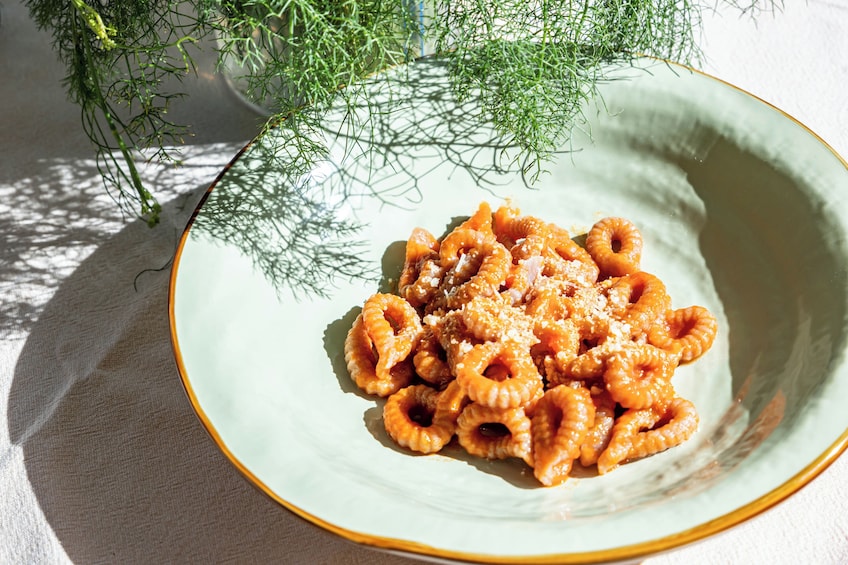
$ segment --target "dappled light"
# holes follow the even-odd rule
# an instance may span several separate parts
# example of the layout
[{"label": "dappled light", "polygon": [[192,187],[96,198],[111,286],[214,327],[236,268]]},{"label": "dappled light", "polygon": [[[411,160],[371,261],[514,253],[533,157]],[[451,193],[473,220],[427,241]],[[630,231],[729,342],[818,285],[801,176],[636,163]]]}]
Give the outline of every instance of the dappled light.
[{"label": "dappled light", "polygon": [[[0,184],[0,231],[3,235],[3,244],[0,248],[0,261],[4,266],[0,279],[0,338],[10,338],[25,332],[35,322],[44,303],[79,263],[107,240],[110,235],[132,219],[124,216],[104,189],[93,160],[52,158],[37,161],[37,175]],[[196,202],[191,197],[205,187],[203,177],[210,182],[238,149],[236,144],[203,145],[183,148],[187,164],[180,167],[150,162],[143,170],[146,181],[157,186],[168,199],[184,199],[189,213]],[[185,212],[181,215],[164,217],[162,226],[149,230],[148,236],[168,237],[175,247],[184,222]],[[169,265],[139,261],[138,270],[165,268]]]}]

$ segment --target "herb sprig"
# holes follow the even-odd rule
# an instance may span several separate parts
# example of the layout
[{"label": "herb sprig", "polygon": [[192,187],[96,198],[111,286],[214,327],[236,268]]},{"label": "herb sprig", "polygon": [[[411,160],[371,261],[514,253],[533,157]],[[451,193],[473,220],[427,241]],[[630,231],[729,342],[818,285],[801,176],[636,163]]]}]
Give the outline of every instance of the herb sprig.
[{"label": "herb sprig", "polygon": [[[268,124],[283,124],[292,131],[286,137],[307,139],[321,121],[322,114],[340,103],[354,105],[364,91],[356,86],[363,77],[415,57],[422,32],[449,61],[451,84],[460,101],[476,95],[498,131],[511,137],[521,150],[513,156],[531,181],[543,171],[545,162],[580,123],[580,108],[604,77],[604,64],[646,54],[689,64],[698,56],[696,37],[707,0],[406,0],[101,0],[26,0],[30,13],[39,27],[51,31],[54,48],[67,69],[65,82],[70,98],[81,107],[83,128],[95,147],[97,164],[106,188],[123,210],[156,225],[161,210],[155,196],[142,182],[135,163],[144,154],[160,160],[178,160],[169,148],[180,144],[191,128],[171,121],[167,110],[183,93],[168,90],[195,71],[194,47],[216,33],[221,63],[236,61],[244,71],[248,96],[274,110]],[[737,5],[741,14],[780,4],[779,0],[713,0]],[[425,6],[429,22],[422,30],[418,10]],[[307,104],[312,111],[299,115]]]},{"label": "herb sprig", "polygon": [[155,197],[141,180],[135,163],[141,151],[152,150],[152,158],[164,160],[174,159],[168,147],[182,142],[189,130],[189,126],[171,121],[167,114],[171,103],[183,94],[163,90],[168,78],[181,79],[195,70],[190,45],[203,36],[208,27],[201,8],[188,16],[182,3],[169,0],[148,0],[143,2],[107,1],[91,5],[82,0],[29,0],[26,5],[39,28],[51,30],[54,48],[67,70],[65,83],[70,99],[81,107],[82,127],[95,148],[97,166],[107,190],[124,210],[144,218],[152,225],[158,222],[160,206]]},{"label": "herb sprig", "polygon": [[513,158],[521,161],[525,175],[534,180],[542,171],[544,162],[569,135],[571,130],[579,121],[582,104],[595,94],[597,84],[604,78],[604,64],[629,60],[638,54],[651,55],[688,64],[698,55],[695,37],[700,21],[700,6],[689,0],[570,1],[562,0],[531,2],[520,0],[482,0],[473,2],[438,1],[433,29],[439,49],[453,51],[450,60],[452,84],[460,99],[477,96],[498,130],[511,136],[523,150]]}]

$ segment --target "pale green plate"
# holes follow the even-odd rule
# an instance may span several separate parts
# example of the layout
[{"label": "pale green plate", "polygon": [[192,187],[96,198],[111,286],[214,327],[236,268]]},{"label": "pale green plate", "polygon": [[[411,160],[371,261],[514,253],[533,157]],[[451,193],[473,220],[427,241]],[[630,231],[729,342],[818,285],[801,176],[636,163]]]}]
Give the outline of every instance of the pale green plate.
[{"label": "pale green plate", "polygon": [[[744,521],[792,494],[838,456],[848,443],[848,368],[846,364],[848,185],[847,164],[810,131],[771,106],[715,79],[655,60],[616,72],[621,79],[602,85],[600,97],[586,110],[589,120],[531,189],[503,156],[504,142],[476,118],[480,111],[472,102],[460,107],[448,93],[442,64],[427,59],[374,78],[372,101],[385,113],[368,124],[341,112],[327,123],[332,155],[316,165],[297,169],[302,154],[291,144],[256,140],[224,171],[186,231],[173,270],[170,302],[173,343],[182,379],[195,410],[219,447],[253,483],[289,510],[344,537],[370,545],[434,557],[503,562],[597,562],[635,558],[695,541]],[[587,472],[557,488],[540,488],[521,462],[482,462],[452,449],[434,456],[416,456],[394,446],[381,428],[381,402],[358,393],[344,370],[343,337],[365,299],[398,275],[405,240],[416,225],[439,235],[484,200],[497,207],[508,196],[524,211],[580,233],[602,216],[618,215],[633,219],[644,235],[643,269],[665,280],[675,308],[695,304],[708,307],[721,323],[717,341],[705,358],[678,370],[675,381],[679,394],[694,401],[701,415],[700,429],[687,444],[598,477]],[[384,80],[406,80],[407,92],[387,98]]]}]

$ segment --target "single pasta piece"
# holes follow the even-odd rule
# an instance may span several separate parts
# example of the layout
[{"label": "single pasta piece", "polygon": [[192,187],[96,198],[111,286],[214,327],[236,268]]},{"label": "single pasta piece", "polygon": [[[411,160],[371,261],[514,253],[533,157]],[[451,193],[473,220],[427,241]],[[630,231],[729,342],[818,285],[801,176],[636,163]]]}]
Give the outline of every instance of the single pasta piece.
[{"label": "single pasta piece", "polygon": [[554,286],[550,286],[542,289],[534,289],[532,295],[528,296],[529,300],[525,304],[525,312],[532,317],[542,320],[563,320],[572,316],[571,302],[561,293],[561,289]]},{"label": "single pasta piece", "polygon": [[672,400],[660,414],[659,426],[639,433],[633,438],[627,459],[633,459],[642,458],[665,450],[680,444],[690,438],[697,429],[699,422],[699,417],[693,403],[686,399],[678,397]]},{"label": "single pasta piece", "polygon": [[439,253],[438,255],[439,244],[438,239],[425,229],[418,227],[413,230],[406,244],[404,265],[398,280],[398,291],[400,295],[414,306],[419,306],[431,299],[437,288],[444,271],[438,263]]},{"label": "single pasta piece", "polygon": [[580,456],[581,447],[595,418],[595,409],[588,389],[557,386],[548,390],[536,404],[533,410],[532,423],[532,438],[534,475],[544,486],[552,486],[562,483],[568,478],[574,460]]},{"label": "single pasta piece", "polygon": [[487,235],[494,236],[493,227],[493,221],[491,208],[489,204],[484,201],[478,207],[474,214],[457,227],[460,229],[470,229],[485,233]]},{"label": "single pasta piece", "polygon": [[671,301],[661,280],[652,274],[641,271],[620,278],[611,286],[607,292],[611,303],[620,308],[616,313],[622,321],[630,325],[632,335],[636,336],[648,331],[650,327],[661,320],[671,305]]},{"label": "single pasta piece", "polygon": [[601,342],[593,346],[588,348],[575,357],[569,364],[565,373],[566,377],[574,379],[586,380],[599,379],[603,377],[607,369],[607,364],[608,360],[616,351],[622,347],[620,343],[610,340],[604,342],[602,337]]},{"label": "single pasta piece", "polygon": [[543,271],[545,275],[555,277],[564,277],[579,286],[589,286],[597,281],[600,271],[597,265],[587,251],[571,239],[567,231],[555,225],[550,225],[550,234],[547,248],[543,254],[545,258],[545,265]]},{"label": "single pasta piece", "polygon": [[494,241],[482,251],[482,262],[474,275],[466,282],[451,290],[448,296],[448,308],[458,308],[470,301],[477,296],[493,297],[498,296],[501,289],[505,284],[512,265],[509,251],[500,243]]},{"label": "single pasta piece", "polygon": [[666,311],[664,323],[654,324],[648,333],[648,342],[666,351],[680,355],[680,364],[689,363],[703,355],[712,345],[716,336],[718,325],[716,319],[706,308],[699,306],[692,306],[685,308]]},{"label": "single pasta piece", "polygon": [[485,250],[491,246],[494,238],[484,232],[468,228],[458,227],[449,233],[442,241],[440,245],[439,254],[441,264],[446,268],[450,268],[457,264],[463,256],[474,250],[481,252]]},{"label": "single pasta piece", "polygon": [[446,269],[440,281],[439,285],[430,301],[424,305],[424,314],[430,314],[443,315],[456,308],[459,301],[456,296],[458,289],[473,278],[483,264],[484,252],[474,247],[463,252],[459,260]]},{"label": "single pasta piece", "polygon": [[455,427],[443,425],[444,420],[438,421],[434,418],[437,408],[439,392],[426,385],[411,385],[400,390],[388,397],[383,412],[384,425],[387,432],[397,444],[417,452],[426,454],[440,451],[452,438]]},{"label": "single pasta piece", "polygon": [[440,261],[442,266],[451,269],[453,273],[462,273],[454,276],[446,276],[438,292],[445,296],[445,306],[450,309],[458,308],[476,296],[493,296],[497,294],[508,276],[512,262],[508,249],[496,241],[492,235],[466,228],[452,230],[445,238],[440,245]]},{"label": "single pasta piece", "polygon": [[459,443],[469,454],[490,459],[520,458],[532,466],[532,445],[531,422],[522,408],[498,409],[475,403],[471,403],[464,408],[457,421],[456,435]]},{"label": "single pasta piece", "polygon": [[472,402],[460,385],[453,379],[439,395],[434,416],[433,421],[445,428],[450,429],[455,432],[459,416],[467,405]]},{"label": "single pasta piece", "polygon": [[540,343],[531,346],[530,353],[539,371],[546,380],[548,386],[552,387],[563,383],[570,364],[577,356],[579,345],[579,334],[573,324],[569,320],[551,321],[542,319],[535,322],[533,330]]},{"label": "single pasta piece", "polygon": [[497,341],[504,332],[509,324],[508,315],[505,311],[506,305],[503,301],[489,297],[478,296],[462,306],[458,311],[466,330],[474,337],[482,341]]},{"label": "single pasta piece", "polygon": [[407,284],[399,285],[399,295],[405,299],[414,307],[419,307],[431,301],[438,291],[438,290],[447,271],[439,264],[438,255],[433,258],[423,258],[415,268],[416,278],[411,282]]},{"label": "single pasta piece", "polygon": [[520,239],[516,244],[509,248],[513,263],[517,264],[530,258],[540,256],[543,252],[546,246],[546,237],[543,235],[538,235],[532,234]]},{"label": "single pasta piece", "polygon": [[426,315],[424,321],[432,330],[434,335],[445,352],[448,366],[452,374],[456,375],[456,366],[469,351],[477,344],[483,343],[472,336],[465,326],[462,316],[458,310],[452,310],[440,315]]},{"label": "single pasta piece", "polygon": [[493,213],[492,220],[492,227],[497,240],[510,249],[517,242],[512,236],[512,223],[521,216],[520,210],[509,203],[501,206]]},{"label": "single pasta piece", "polygon": [[366,332],[370,338],[377,353],[376,373],[379,378],[384,379],[388,378],[391,368],[407,358],[417,345],[423,330],[418,314],[412,306],[402,298],[393,294],[379,293],[367,299],[361,313]]},{"label": "single pasta piece", "polygon": [[613,427],[612,434],[607,447],[600,455],[597,462],[598,473],[602,475],[611,471],[628,458],[635,437],[642,430],[649,430],[662,418],[658,412],[649,408],[647,409],[630,409],[617,418]]},{"label": "single pasta piece", "polygon": [[585,245],[588,252],[597,264],[604,275],[616,277],[635,273],[639,271],[643,244],[642,236],[636,226],[629,220],[618,217],[607,217],[594,224],[587,234]]},{"label": "single pasta piece", "polygon": [[455,378],[447,361],[447,354],[439,342],[430,326],[425,326],[417,348],[413,357],[413,363],[417,374],[424,380],[439,389],[442,389]]},{"label": "single pasta piece", "polygon": [[610,338],[622,339],[630,337],[631,329],[626,323],[619,320],[615,317],[615,311],[611,308],[609,299],[603,290],[602,284],[586,287],[577,287],[569,291],[562,299],[569,314],[568,318],[574,323],[580,333],[581,341],[587,341],[598,343]]},{"label": "single pasta piece", "polygon": [[457,310],[468,333],[479,341],[512,341],[528,347],[537,341],[533,331],[534,320],[519,308],[514,307],[507,303],[499,297],[494,298],[482,296],[477,296]]},{"label": "single pasta piece", "polygon": [[509,249],[514,263],[542,254],[547,244],[548,228],[546,223],[533,216],[523,216],[514,218],[500,228],[500,238]]},{"label": "single pasta piece", "polygon": [[533,216],[520,216],[509,219],[509,222],[504,224],[499,231],[499,235],[508,241],[518,242],[529,237],[539,237],[543,239],[547,237],[548,233],[548,224]]},{"label": "single pasta piece", "polygon": [[592,394],[592,399],[595,409],[594,423],[588,431],[585,439],[580,449],[580,464],[586,467],[596,464],[601,453],[606,449],[612,436],[612,432],[615,421],[615,412],[616,404],[607,391],[602,390],[597,394]]},{"label": "single pasta piece", "polygon": [[519,407],[531,400],[542,387],[542,379],[538,372],[528,351],[513,343],[505,342],[489,342],[476,345],[456,365],[456,380],[473,402],[493,408],[506,409]]},{"label": "single pasta piece", "polygon": [[603,375],[604,382],[612,398],[624,408],[643,409],[658,405],[663,406],[675,396],[671,380],[676,364],[676,358],[660,349],[653,346],[632,344],[611,355],[607,361],[607,368]]},{"label": "single pasta piece", "polygon": [[600,474],[606,474],[624,461],[646,457],[678,445],[690,438],[698,428],[699,418],[694,406],[690,401],[677,397],[670,402],[662,409],[630,409],[619,417],[614,426],[609,444],[599,458],[597,466]]},{"label": "single pasta piece", "polygon": [[413,382],[414,372],[408,362],[402,362],[394,365],[389,371],[387,375],[378,376],[376,369],[377,361],[372,342],[365,328],[361,312],[355,320],[346,337],[344,349],[346,364],[350,375],[357,386],[368,394],[385,397],[390,395]]},{"label": "single pasta piece", "polygon": [[530,270],[526,262],[522,261],[517,264],[513,264],[509,269],[506,278],[499,291],[500,296],[507,302],[514,306],[518,306],[522,303],[525,296],[530,287]]}]

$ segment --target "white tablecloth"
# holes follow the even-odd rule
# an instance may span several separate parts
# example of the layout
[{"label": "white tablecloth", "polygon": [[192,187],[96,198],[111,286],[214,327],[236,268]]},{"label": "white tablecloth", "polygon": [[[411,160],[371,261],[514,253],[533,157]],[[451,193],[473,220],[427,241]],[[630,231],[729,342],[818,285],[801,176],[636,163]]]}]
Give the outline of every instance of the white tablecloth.
[{"label": "white tablecloth", "polygon": [[[187,83],[190,96],[174,107],[175,118],[193,123],[196,134],[183,149],[183,167],[145,164],[142,174],[161,195],[164,206],[162,225],[152,231],[140,222],[123,219],[101,187],[77,108],[68,102],[61,84],[63,69],[55,59],[45,33],[37,32],[20,0],[3,0],[0,28],[0,563],[151,563],[174,562],[410,563],[414,560],[374,551],[337,538],[289,514],[249,485],[218,450],[200,426],[183,392],[171,351],[166,305],[170,262],[181,230],[203,191],[229,159],[255,133],[259,119],[236,100],[205,59],[198,78]],[[848,0],[790,0],[782,12],[759,15],[755,20],[728,9],[706,19],[701,43],[706,53],[703,69],[763,98],[806,124],[841,154],[848,156]],[[848,457],[843,456],[798,493],[771,510],[717,537],[646,561],[651,565],[678,563],[848,563]]]}]

